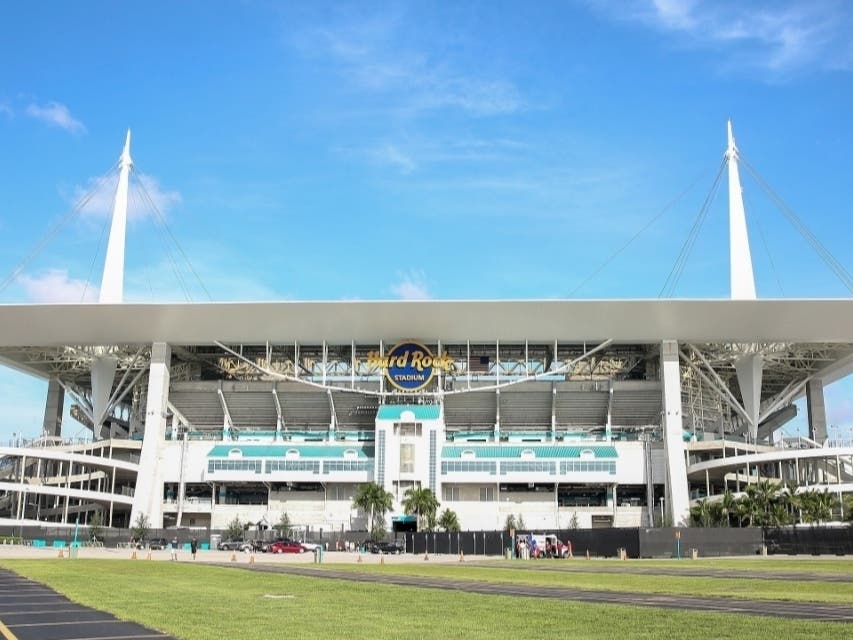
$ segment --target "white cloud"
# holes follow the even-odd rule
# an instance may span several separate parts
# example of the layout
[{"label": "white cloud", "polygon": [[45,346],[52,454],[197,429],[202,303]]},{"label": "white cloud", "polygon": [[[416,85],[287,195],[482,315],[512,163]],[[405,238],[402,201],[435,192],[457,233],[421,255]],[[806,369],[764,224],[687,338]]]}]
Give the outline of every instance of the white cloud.
[{"label": "white cloud", "polygon": [[[164,215],[183,200],[179,191],[172,191],[164,189],[155,177],[145,174],[132,174],[129,187],[128,202],[128,219],[133,222],[150,218],[156,218],[156,214],[149,201],[143,194],[140,183],[160,214]],[[116,188],[118,179],[116,175],[105,181],[97,178],[90,178],[84,186],[75,186],[69,199],[76,205],[89,195],[81,211],[81,216],[89,218],[102,218],[111,216]]]},{"label": "white cloud", "polygon": [[25,109],[25,113],[29,116],[46,123],[52,126],[56,126],[76,135],[86,133],[86,127],[82,122],[72,116],[68,108],[63,104],[56,102],[50,102],[45,105],[40,105],[33,103],[29,104]]},{"label": "white cloud", "polygon": [[427,287],[426,278],[424,272],[420,270],[415,270],[407,273],[398,273],[399,281],[391,285],[391,290],[393,294],[402,299],[409,300],[424,300],[432,298]]},{"label": "white cloud", "polygon": [[81,280],[69,278],[68,271],[63,269],[50,269],[37,276],[31,276],[24,274],[19,277],[19,281],[24,288],[27,297],[30,301],[47,303],[70,302],[76,303],[85,302],[96,302],[98,297],[98,288]]},{"label": "white cloud", "polygon": [[417,164],[410,156],[399,149],[396,145],[390,144],[385,144],[378,148],[371,151],[369,155],[373,161],[380,164],[389,165],[398,169],[405,174],[410,174],[417,168]]},{"label": "white cloud", "polygon": [[4,101],[0,101],[0,115],[10,119],[14,117],[14,112],[12,108],[8,102]]},{"label": "white cloud", "polygon": [[635,0],[629,3],[612,4],[593,0],[589,4],[601,13],[615,20],[639,22],[657,30],[679,37],[684,44],[713,51],[720,56],[721,65],[734,69],[762,70],[780,77],[810,68],[833,69],[853,69],[853,61],[848,35],[853,28],[853,17],[844,3],[837,0],[816,0],[807,3],[784,0],[757,2],[697,2],[693,0]]},{"label": "white cloud", "polygon": [[338,65],[342,74],[354,85],[365,90],[389,96],[390,106],[404,112],[414,113],[444,109],[457,109],[479,116],[485,116],[517,112],[524,106],[515,84],[503,78],[490,77],[487,69],[480,68],[475,72],[467,72],[460,63],[445,57],[437,59],[421,50],[408,38],[397,18],[386,18],[347,23],[336,27],[328,26],[307,31],[295,44],[307,56],[328,58]]}]

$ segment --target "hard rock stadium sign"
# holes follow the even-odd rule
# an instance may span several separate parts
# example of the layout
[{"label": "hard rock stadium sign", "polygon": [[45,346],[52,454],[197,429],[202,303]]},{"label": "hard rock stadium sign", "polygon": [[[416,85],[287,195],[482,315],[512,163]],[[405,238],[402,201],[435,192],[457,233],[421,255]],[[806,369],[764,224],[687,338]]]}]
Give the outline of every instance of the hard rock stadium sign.
[{"label": "hard rock stadium sign", "polygon": [[406,341],[397,344],[384,355],[377,351],[368,352],[367,363],[368,367],[375,367],[384,370],[386,378],[392,386],[401,391],[412,392],[422,390],[428,385],[439,370],[450,371],[453,366],[453,359],[447,354],[434,356],[430,350],[423,344],[412,341]]}]

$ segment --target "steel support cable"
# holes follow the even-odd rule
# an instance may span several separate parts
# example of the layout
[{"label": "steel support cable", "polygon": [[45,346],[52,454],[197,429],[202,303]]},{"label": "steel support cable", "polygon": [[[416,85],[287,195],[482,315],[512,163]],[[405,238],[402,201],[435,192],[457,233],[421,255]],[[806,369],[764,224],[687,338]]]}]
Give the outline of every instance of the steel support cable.
[{"label": "steel support cable", "polygon": [[705,170],[696,177],[690,184],[690,185],[669,202],[654,216],[629,239],[603,262],[588,276],[567,295],[571,297],[585,286],[592,280],[638,238],[662,217],[680,202],[705,176],[709,171]]},{"label": "steel support cable", "polygon": [[81,303],[85,301],[85,296],[88,290],[93,274],[95,266],[104,238],[106,234],[106,230],[110,223],[110,219],[108,216],[103,223],[97,245],[93,254],[86,280],[84,284],[84,288],[82,292],[80,301]]},{"label": "steel support cable", "polygon": [[118,166],[117,161],[109,170],[98,178],[94,187],[88,192],[67,212],[57,221],[39,241],[30,252],[11,272],[0,285],[0,292],[4,291],[10,284],[16,280],[21,273],[44,249],[71,219],[81,211],[91,200]]},{"label": "steel support cable", "polygon": [[137,182],[141,185],[142,190],[166,231],[186,263],[188,267],[209,300],[212,301],[212,297],[198,274],[189,258],[172,232],[164,217],[145,188],[141,180],[137,179]]},{"label": "steel support cable", "polygon": [[[161,236],[160,238],[163,245],[167,260],[186,301],[193,302],[192,296],[188,286],[181,273],[178,263],[173,254],[167,238]],[[150,206],[154,209],[153,201],[146,194],[141,186],[141,180],[132,172],[131,174],[134,179],[133,185],[141,197],[148,202]]]},{"label": "steel support cable", "polygon": [[772,201],[777,205],[785,217],[807,242],[818,255],[836,275],[851,293],[853,293],[853,278],[845,268],[805,225],[802,221],[787,204],[772,188],[750,164],[740,156],[740,160]]},{"label": "steel support cable", "polygon": [[[771,253],[769,247],[760,219],[756,218],[755,220],[764,251],[767,256],[774,278],[779,289],[780,295],[785,296],[784,290],[777,270],[775,266],[775,262]],[[749,205],[746,210],[751,211],[755,211],[756,209]],[[743,194],[744,201],[748,200],[746,194]]]},{"label": "steel support cable", "polygon": [[692,249],[718,190],[723,172],[727,164],[727,158],[724,157],[711,187],[681,249],[679,254],[658,295],[658,298],[672,295],[683,272]]}]

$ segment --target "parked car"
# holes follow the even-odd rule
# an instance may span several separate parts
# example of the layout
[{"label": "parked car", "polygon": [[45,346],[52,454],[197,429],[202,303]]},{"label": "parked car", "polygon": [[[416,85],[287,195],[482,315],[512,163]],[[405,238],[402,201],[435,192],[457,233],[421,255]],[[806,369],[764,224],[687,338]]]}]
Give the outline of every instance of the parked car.
[{"label": "parked car", "polygon": [[314,551],[320,547],[321,546],[319,543],[315,543],[302,541],[300,539],[299,544],[300,544],[305,547],[308,551]]},{"label": "parked car", "polygon": [[276,543],[281,542],[294,542],[289,538],[278,537],[270,541],[262,541],[258,548],[261,552],[268,553],[270,546]]},{"label": "parked car", "polygon": [[150,549],[151,550],[161,550],[166,548],[168,544],[168,540],[165,538],[150,538],[152,539],[132,540],[132,546],[138,550]]},{"label": "parked car", "polygon": [[309,550],[298,542],[290,540],[291,541],[278,541],[270,544],[268,550],[271,553],[304,553]]},{"label": "parked car", "polygon": [[363,545],[364,548],[371,553],[378,554],[401,554],[405,552],[403,544],[397,541],[366,541]]},{"label": "parked car", "polygon": [[218,546],[218,550],[231,551],[242,551],[249,552],[252,548],[251,543],[241,539],[227,539],[220,542]]},{"label": "parked car", "polygon": [[162,537],[157,538],[153,538],[148,541],[148,548],[151,550],[161,550],[166,549],[169,543],[167,539]]}]

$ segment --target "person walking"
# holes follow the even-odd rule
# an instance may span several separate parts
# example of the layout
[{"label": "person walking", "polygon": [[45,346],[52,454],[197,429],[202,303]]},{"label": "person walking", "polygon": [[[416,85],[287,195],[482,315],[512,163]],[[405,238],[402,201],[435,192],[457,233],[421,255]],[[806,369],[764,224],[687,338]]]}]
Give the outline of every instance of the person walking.
[{"label": "person walking", "polygon": [[178,561],[177,555],[178,551],[178,543],[177,538],[173,538],[169,545],[170,551],[170,560]]},{"label": "person walking", "polygon": [[190,544],[190,548],[193,561],[194,560],[196,559],[196,555],[198,550],[198,542],[196,537],[193,537]]}]

